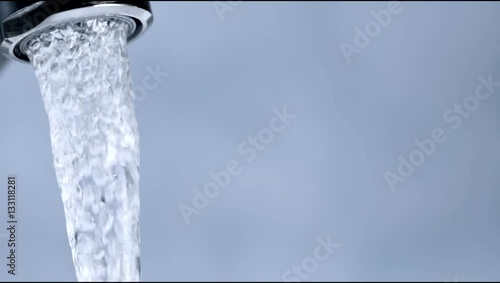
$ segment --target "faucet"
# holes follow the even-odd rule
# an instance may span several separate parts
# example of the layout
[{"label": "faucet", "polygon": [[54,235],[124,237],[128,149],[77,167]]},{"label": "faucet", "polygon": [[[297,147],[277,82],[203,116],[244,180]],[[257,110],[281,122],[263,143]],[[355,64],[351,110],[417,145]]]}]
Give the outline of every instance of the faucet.
[{"label": "faucet", "polygon": [[44,31],[69,22],[76,22],[92,18],[118,18],[128,23],[129,27],[128,41],[135,39],[147,29],[152,23],[153,17],[149,1],[84,1],[62,0],[34,1],[36,0],[21,0],[17,1],[0,1],[0,73],[7,63],[9,58],[24,62],[30,62],[26,52],[27,44],[29,40]]}]

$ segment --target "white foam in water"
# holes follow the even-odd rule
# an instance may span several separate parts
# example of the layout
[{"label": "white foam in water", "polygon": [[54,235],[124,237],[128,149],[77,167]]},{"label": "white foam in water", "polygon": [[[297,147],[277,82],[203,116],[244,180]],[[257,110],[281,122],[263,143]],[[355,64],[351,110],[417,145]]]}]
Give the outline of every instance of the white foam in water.
[{"label": "white foam in water", "polygon": [[81,23],[67,24],[43,33],[30,41],[27,52],[36,72],[49,122],[55,170],[62,196],[66,218],[67,231],[78,281],[140,281],[139,232],[139,139],[134,107],[134,98],[126,48],[127,25],[122,21],[110,19],[91,19]]}]

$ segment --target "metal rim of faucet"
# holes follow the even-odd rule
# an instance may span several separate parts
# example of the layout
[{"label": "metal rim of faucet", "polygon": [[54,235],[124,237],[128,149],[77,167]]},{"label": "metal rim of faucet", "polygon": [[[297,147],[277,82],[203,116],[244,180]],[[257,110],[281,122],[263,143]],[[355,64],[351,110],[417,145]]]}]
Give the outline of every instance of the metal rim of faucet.
[{"label": "metal rim of faucet", "polygon": [[69,4],[61,4],[54,7],[59,8],[47,13],[47,7],[43,5],[49,2],[53,2],[58,0],[50,1],[38,1],[17,11],[8,16],[1,24],[0,30],[1,34],[0,52],[4,52],[12,58],[24,62],[29,62],[29,58],[24,51],[29,40],[38,34],[64,24],[75,22],[80,22],[88,19],[97,18],[114,18],[126,21],[130,27],[128,38],[129,42],[141,35],[152,23],[153,19],[150,6],[148,1],[65,1]]}]

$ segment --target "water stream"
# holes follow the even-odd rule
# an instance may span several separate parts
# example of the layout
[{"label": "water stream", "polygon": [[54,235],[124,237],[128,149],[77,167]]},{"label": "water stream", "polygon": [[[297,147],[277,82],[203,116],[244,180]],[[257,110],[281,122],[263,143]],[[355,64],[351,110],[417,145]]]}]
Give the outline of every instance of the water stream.
[{"label": "water stream", "polygon": [[137,123],[134,111],[134,97],[126,47],[128,25],[118,19],[88,19],[83,22],[63,25],[44,32],[29,42],[27,52],[36,73],[49,122],[55,172],[60,189],[65,212],[67,232],[78,281],[140,281],[139,220],[139,139]]}]

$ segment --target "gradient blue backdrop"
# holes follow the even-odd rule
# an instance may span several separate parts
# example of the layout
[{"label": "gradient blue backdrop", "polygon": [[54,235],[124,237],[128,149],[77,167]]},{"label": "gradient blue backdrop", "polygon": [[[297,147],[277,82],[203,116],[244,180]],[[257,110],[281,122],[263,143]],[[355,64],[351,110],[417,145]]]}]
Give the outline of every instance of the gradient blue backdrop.
[{"label": "gradient blue backdrop", "polygon": [[[243,2],[220,19],[211,1],[205,2],[153,2],[154,26],[128,48],[135,84],[140,86],[150,67],[171,74],[138,103],[136,109],[141,133],[141,227],[143,280],[281,280],[283,272],[312,255],[318,237],[330,236],[341,245],[307,280],[500,280],[500,252],[499,135],[500,97],[494,95],[483,103],[455,132],[442,118],[444,111],[473,93],[480,75],[500,80],[500,3],[474,2],[432,2],[402,3],[403,10],[358,54],[354,54],[349,65],[338,45],[342,42],[353,44],[355,26],[362,28],[372,19],[370,12],[385,9],[387,2],[282,2]],[[63,207],[52,164],[48,122],[31,65],[12,62],[0,75],[0,180],[13,173],[18,176],[18,275],[10,276],[4,263],[7,250],[4,238],[0,246],[0,280],[76,281],[65,229]],[[187,226],[179,211],[178,204],[192,201],[194,187],[201,188],[209,179],[208,172],[223,169],[230,159],[245,160],[235,149],[240,143],[266,126],[273,115],[272,109],[285,107],[298,116],[251,162],[241,162],[243,171]],[[436,127],[444,128],[449,137],[394,193],[389,189],[383,173],[397,168],[399,155],[408,156],[416,147],[412,141],[427,138]],[[0,181],[0,223],[6,223],[6,181]]]}]

